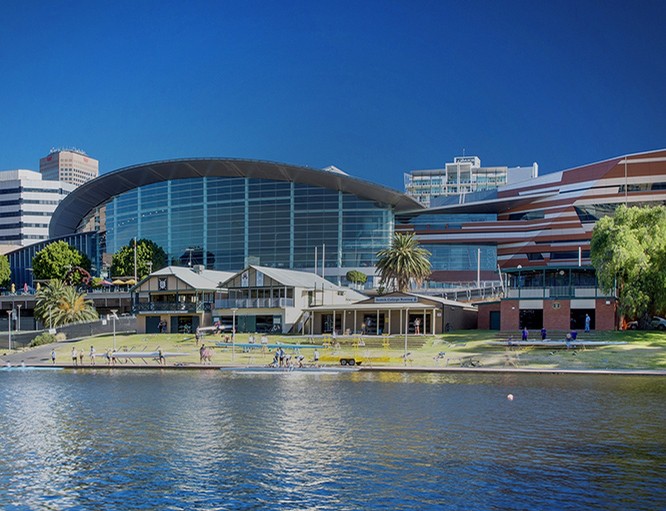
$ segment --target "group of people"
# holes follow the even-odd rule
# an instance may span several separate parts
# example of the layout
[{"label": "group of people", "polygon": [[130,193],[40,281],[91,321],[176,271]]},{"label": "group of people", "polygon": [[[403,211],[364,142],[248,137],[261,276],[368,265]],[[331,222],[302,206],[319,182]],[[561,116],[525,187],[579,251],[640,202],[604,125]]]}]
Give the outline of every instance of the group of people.
[{"label": "group of people", "polygon": [[[269,367],[284,368],[304,368],[305,356],[298,351],[294,356],[285,352],[285,351],[282,347],[278,347],[274,354],[273,360],[269,365]],[[313,362],[317,367],[319,360],[319,353],[316,348],[313,355]]]},{"label": "group of people", "polygon": [[[71,352],[71,357],[72,365],[77,366],[84,366],[85,350],[79,350],[75,347],[72,347]],[[108,365],[115,365],[116,361],[116,350],[107,349],[104,355]],[[91,346],[88,355],[91,366],[95,366],[96,362],[97,352],[94,346]],[[57,355],[55,349],[52,349],[50,355],[52,365],[56,365],[56,359]]]},{"label": "group of people", "polygon": [[[565,341],[568,349],[570,347],[571,341],[575,341],[577,337],[577,332],[575,328],[575,323],[572,319],[572,328],[570,332],[566,334]],[[591,319],[588,313],[585,315],[584,324],[585,332],[588,333],[591,331]],[[521,338],[523,342],[528,340],[529,331],[525,325],[522,330],[522,334]],[[544,326],[540,332],[542,341],[547,340],[547,330]]]}]

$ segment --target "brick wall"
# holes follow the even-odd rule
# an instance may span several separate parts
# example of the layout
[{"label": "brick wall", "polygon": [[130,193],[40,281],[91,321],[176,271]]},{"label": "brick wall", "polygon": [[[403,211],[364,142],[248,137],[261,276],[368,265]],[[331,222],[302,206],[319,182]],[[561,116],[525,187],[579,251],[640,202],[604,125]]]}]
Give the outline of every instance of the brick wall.
[{"label": "brick wall", "polygon": [[[544,325],[547,330],[560,330],[564,331],[569,330],[571,317],[570,302],[569,300],[546,300],[544,303]],[[559,308],[553,306],[553,304],[559,304]]]},{"label": "brick wall", "polygon": [[485,330],[490,329],[490,311],[501,311],[501,306],[500,302],[488,302],[486,303],[480,303],[476,304],[478,309],[478,329]]},{"label": "brick wall", "polygon": [[510,331],[512,330],[518,332],[520,327],[519,322],[519,304],[518,300],[503,300],[500,307],[501,313],[501,331]]},{"label": "brick wall", "polygon": [[615,320],[616,314],[616,302],[612,299],[597,299],[595,305],[595,330],[615,330],[617,325]]}]

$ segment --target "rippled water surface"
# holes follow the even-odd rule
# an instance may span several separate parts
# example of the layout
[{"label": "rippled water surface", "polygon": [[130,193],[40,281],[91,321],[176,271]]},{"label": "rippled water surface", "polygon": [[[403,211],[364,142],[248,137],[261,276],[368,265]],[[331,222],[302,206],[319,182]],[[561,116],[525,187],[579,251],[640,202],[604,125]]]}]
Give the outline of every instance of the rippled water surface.
[{"label": "rippled water surface", "polygon": [[301,373],[259,374],[130,371],[111,373],[105,370],[98,373],[69,371],[0,372],[0,508],[12,510],[45,509],[201,509],[472,509],[476,510],[529,509],[666,509],[666,380],[658,377],[530,375],[306,374]]}]

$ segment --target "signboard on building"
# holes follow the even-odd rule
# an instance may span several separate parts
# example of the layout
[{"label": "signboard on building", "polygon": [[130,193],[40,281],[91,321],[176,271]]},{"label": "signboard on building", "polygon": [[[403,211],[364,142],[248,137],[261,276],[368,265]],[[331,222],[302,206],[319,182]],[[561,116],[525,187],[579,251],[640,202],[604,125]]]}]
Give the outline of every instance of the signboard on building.
[{"label": "signboard on building", "polygon": [[379,296],[374,298],[374,303],[417,303],[419,298],[411,296]]}]

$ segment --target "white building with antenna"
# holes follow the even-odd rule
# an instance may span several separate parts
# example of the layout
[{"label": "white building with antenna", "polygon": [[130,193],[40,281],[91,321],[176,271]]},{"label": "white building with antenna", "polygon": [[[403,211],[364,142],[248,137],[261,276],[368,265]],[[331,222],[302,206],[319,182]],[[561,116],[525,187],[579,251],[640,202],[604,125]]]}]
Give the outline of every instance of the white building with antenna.
[{"label": "white building with antenna", "polygon": [[454,158],[453,162],[445,164],[443,169],[416,170],[404,174],[405,193],[414,198],[426,207],[430,207],[434,198],[455,195],[462,195],[472,192],[494,189],[504,185],[516,183],[538,177],[538,166],[536,162],[527,167],[514,167],[510,168],[506,166],[488,167],[482,167],[480,158],[476,156],[462,156]]}]

